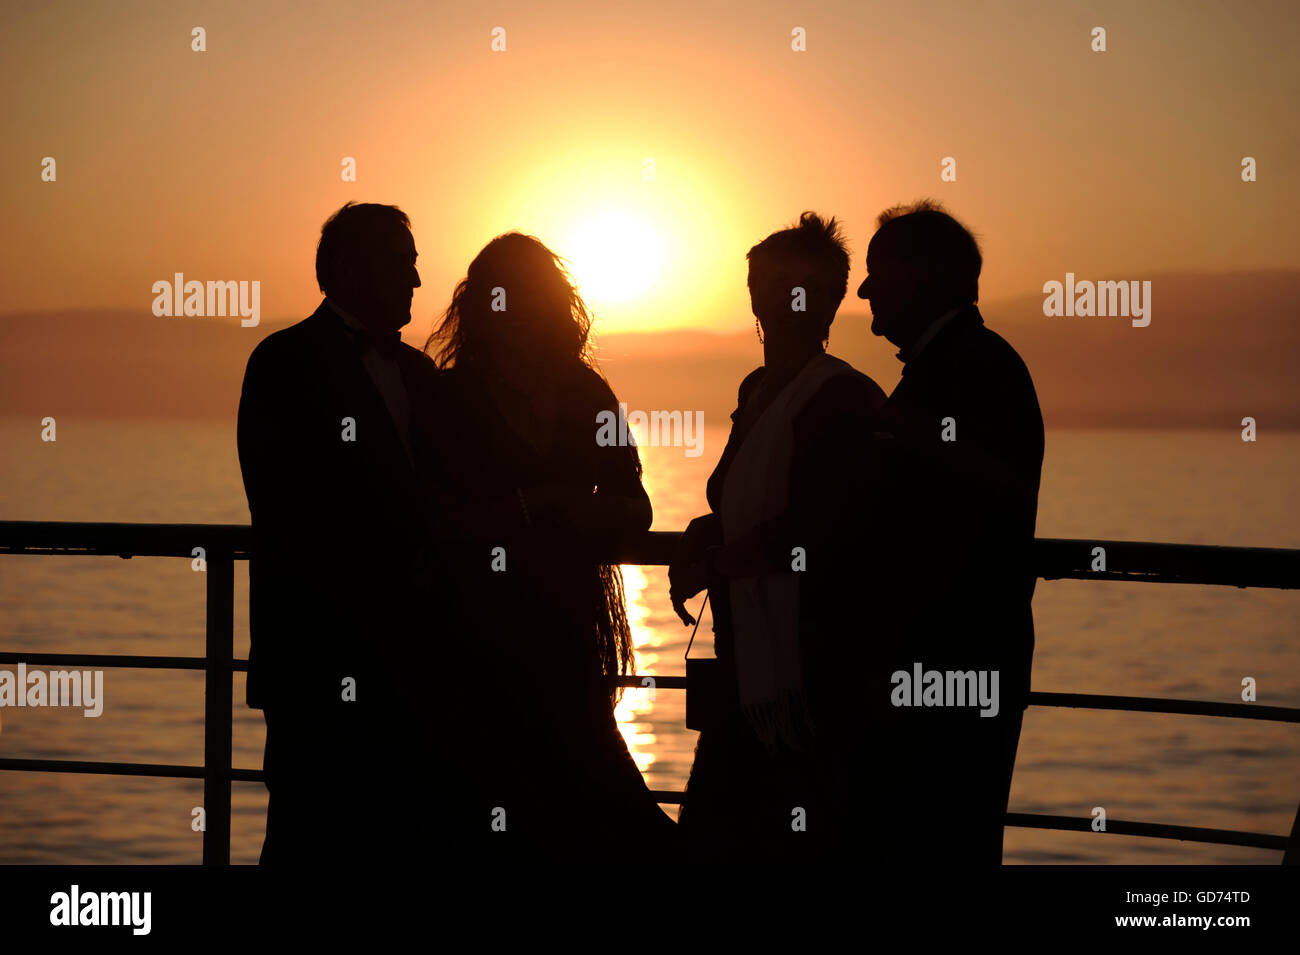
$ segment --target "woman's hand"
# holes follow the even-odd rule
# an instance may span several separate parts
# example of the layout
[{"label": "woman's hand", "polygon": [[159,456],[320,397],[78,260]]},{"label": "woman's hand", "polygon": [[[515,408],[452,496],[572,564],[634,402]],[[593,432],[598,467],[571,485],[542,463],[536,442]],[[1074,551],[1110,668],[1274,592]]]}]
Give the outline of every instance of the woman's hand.
[{"label": "woman's hand", "polygon": [[716,515],[708,514],[691,520],[680,537],[676,546],[672,564],[684,564],[701,560],[707,547],[722,544],[720,522]]},{"label": "woman's hand", "polygon": [[669,568],[670,598],[674,610],[686,626],[695,625],[695,618],[686,610],[684,602],[708,587],[708,567],[705,559],[706,551],[711,547],[715,548],[721,541],[721,526],[716,515],[711,514],[692,519],[679,539]]},{"label": "woman's hand", "polygon": [[708,574],[707,563],[703,560],[681,564],[674,564],[669,567],[670,597],[674,611],[686,626],[694,626],[697,620],[686,610],[685,600],[692,598],[708,587]]}]

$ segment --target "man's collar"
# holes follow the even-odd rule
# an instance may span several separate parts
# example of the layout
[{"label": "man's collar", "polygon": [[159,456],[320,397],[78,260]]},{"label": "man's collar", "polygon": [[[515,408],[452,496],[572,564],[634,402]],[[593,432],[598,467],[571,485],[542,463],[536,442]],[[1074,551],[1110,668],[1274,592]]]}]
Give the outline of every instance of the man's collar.
[{"label": "man's collar", "polygon": [[907,363],[915,360],[952,319],[972,306],[962,304],[946,312],[933,321],[912,344],[908,349],[900,349],[896,356],[899,360]]},{"label": "man's collar", "polygon": [[382,332],[378,333],[371,329],[350,313],[326,296],[325,304],[340,318],[351,340],[362,349],[373,348],[384,360],[393,360],[400,350],[401,340],[400,331]]},{"label": "man's collar", "polygon": [[327,306],[337,315],[341,318],[345,326],[354,331],[366,331],[366,326],[360,320],[348,312],[327,296],[324,301]]}]

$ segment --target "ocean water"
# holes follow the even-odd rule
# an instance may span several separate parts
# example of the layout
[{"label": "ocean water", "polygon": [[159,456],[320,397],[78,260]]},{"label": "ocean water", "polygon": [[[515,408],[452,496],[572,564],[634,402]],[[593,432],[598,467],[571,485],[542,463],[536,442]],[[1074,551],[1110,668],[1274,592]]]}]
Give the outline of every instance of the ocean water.
[{"label": "ocean water", "polygon": [[[1300,727],[1258,721],[1033,707],[1026,716],[1011,797],[1011,810],[1087,817],[1099,805],[1113,818],[1286,834],[1300,802]],[[1038,583],[1034,689],[1238,701],[1243,676],[1256,678],[1260,704],[1300,706],[1300,593],[1177,585],[1063,581]],[[1244,444],[1237,432],[1050,430],[1037,525],[1041,536],[1300,548],[1300,511],[1293,498],[1300,467],[1300,434],[1270,434]],[[41,442],[39,421],[0,419],[0,520],[246,523],[232,422],[75,419],[61,415],[57,443]],[[0,556],[0,649],[22,651],[202,655],[204,635],[204,578],[181,559]],[[201,781],[0,771],[0,863],[198,863],[202,836],[191,829],[192,809],[202,803]],[[202,764],[203,674],[108,669],[102,717],[51,707],[0,710],[0,756]],[[1007,863],[1277,863],[1279,853],[1136,837],[1008,828],[1005,845]],[[688,775],[696,734],[685,729],[682,691],[627,690],[618,710],[621,727],[651,788],[680,790]],[[642,674],[682,675],[688,634],[668,605],[666,568],[625,567],[625,584]],[[657,530],[678,530],[704,509],[704,484],[725,442],[725,431],[706,427],[702,456],[691,458],[680,448],[642,448]],[[232,861],[255,863],[264,831],[266,792],[260,784],[234,783]],[[264,738],[261,714],[243,706],[243,676],[235,676],[234,764],[260,769]],[[247,566],[236,566],[236,655],[247,654]],[[692,654],[712,653],[707,614]],[[863,645],[870,643],[871,608],[861,608]],[[438,767],[454,780],[455,766]]]}]

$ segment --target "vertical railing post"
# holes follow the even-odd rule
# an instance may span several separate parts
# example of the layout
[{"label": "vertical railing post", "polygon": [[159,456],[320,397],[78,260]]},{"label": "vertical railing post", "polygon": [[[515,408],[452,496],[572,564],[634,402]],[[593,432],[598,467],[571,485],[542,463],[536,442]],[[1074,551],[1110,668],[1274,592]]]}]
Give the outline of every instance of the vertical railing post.
[{"label": "vertical railing post", "polygon": [[206,824],[203,841],[203,865],[226,866],[230,863],[233,693],[233,642],[234,564],[233,555],[228,549],[208,548],[207,553],[204,803]]}]

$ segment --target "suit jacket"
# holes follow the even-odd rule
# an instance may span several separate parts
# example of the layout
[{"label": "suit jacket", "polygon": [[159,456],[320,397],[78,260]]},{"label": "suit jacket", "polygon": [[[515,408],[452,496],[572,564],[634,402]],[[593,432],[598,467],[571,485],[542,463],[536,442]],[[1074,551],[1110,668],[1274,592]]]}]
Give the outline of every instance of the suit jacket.
[{"label": "suit jacket", "polygon": [[[410,398],[413,462],[403,446],[389,411],[362,363],[361,351],[337,315],[324,301],[310,318],[268,336],[254,349],[247,364],[238,416],[238,450],[254,532],[250,567],[250,669],[246,701],[254,708],[338,707],[343,677],[356,677],[358,705],[382,699],[384,673],[411,671],[412,586],[422,554],[432,549],[432,505],[428,489],[434,473],[430,449],[432,397],[437,370],[428,356],[402,343],[396,359]],[[344,440],[344,418],[352,418],[355,440]]]},{"label": "suit jacket", "polygon": [[876,434],[880,500],[867,503],[878,520],[872,529],[878,557],[875,569],[888,605],[886,616],[887,670],[908,669],[917,661],[927,669],[999,669],[1002,714],[1017,714],[1026,706],[1034,639],[1031,605],[1036,579],[1031,560],[1044,441],[1042,418],[1030,373],[1014,349],[986,326],[973,304],[951,319],[921,353],[905,365],[902,378],[880,413]]}]

